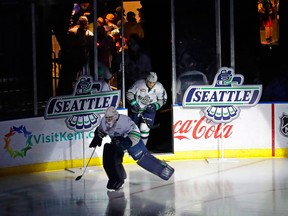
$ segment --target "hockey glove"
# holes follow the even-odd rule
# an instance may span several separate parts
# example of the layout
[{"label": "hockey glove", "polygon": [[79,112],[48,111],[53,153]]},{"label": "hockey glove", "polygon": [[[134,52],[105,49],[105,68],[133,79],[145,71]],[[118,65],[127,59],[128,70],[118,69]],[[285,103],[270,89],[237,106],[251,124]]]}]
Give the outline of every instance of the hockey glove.
[{"label": "hockey glove", "polygon": [[137,113],[139,112],[141,108],[140,107],[136,100],[131,100],[130,103],[132,111],[133,111]]},{"label": "hockey glove", "polygon": [[112,139],[112,143],[116,145],[118,149],[122,150],[123,151],[124,151],[132,146],[132,142],[130,138],[128,136],[124,138],[125,137],[118,136],[117,137],[113,137]]},{"label": "hockey glove", "polygon": [[119,145],[124,139],[124,137],[120,136],[116,136],[111,139],[111,140],[114,145]]},{"label": "hockey glove", "polygon": [[145,111],[149,113],[154,113],[155,112],[160,108],[158,103],[152,103],[154,104],[150,104],[146,106]]},{"label": "hockey glove", "polygon": [[103,132],[102,132],[97,128],[94,133],[94,137],[91,142],[89,146],[89,148],[96,148],[94,147],[98,146],[100,147],[102,143],[103,137],[104,137],[107,135]]}]

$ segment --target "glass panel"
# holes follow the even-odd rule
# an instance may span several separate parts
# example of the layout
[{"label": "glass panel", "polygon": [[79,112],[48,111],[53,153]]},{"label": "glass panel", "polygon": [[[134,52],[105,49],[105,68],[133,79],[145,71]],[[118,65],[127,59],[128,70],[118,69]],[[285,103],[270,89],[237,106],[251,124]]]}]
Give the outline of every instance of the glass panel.
[{"label": "glass panel", "polygon": [[214,75],[217,71],[216,64],[216,41],[215,12],[215,5],[214,1],[192,0],[183,0],[179,1],[174,1],[175,9],[175,27],[176,61],[176,74],[177,78],[176,83],[176,92],[177,94],[176,103],[182,103],[182,98],[185,91],[189,85],[203,85],[212,84]]}]

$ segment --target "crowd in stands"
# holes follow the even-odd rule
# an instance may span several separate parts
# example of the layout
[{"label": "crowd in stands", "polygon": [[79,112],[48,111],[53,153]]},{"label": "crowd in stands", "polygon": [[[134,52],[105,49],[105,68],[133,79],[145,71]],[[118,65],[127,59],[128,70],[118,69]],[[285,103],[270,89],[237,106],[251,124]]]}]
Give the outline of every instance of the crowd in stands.
[{"label": "crowd in stands", "polygon": [[[94,22],[97,22],[97,42],[98,80],[103,80],[109,84],[113,80],[116,88],[122,88],[122,69],[121,64],[123,55],[122,52],[124,52],[125,63],[124,67],[126,84],[125,85],[126,89],[137,80],[147,76],[152,71],[151,60],[149,56],[142,50],[142,44],[145,34],[143,27],[143,18],[138,23],[135,12],[129,11],[126,15],[121,6],[116,7],[114,11],[110,11],[105,14],[94,19],[92,8],[90,3],[75,3],[71,15],[69,30],[67,33],[67,39],[65,45],[61,51],[61,67],[57,92],[58,95],[72,94],[74,85],[80,75],[89,75],[94,76],[94,33]],[[140,18],[144,17],[141,9],[138,9]],[[105,71],[104,75],[99,73]]]}]

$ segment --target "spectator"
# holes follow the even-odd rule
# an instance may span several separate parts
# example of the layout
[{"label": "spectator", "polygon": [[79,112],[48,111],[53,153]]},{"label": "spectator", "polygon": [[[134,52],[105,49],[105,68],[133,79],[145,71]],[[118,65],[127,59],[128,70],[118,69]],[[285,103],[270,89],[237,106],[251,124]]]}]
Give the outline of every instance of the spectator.
[{"label": "spectator", "polygon": [[[105,22],[103,17],[98,17],[97,20],[97,27],[103,26],[101,27],[103,27]],[[93,23],[89,23],[89,25],[88,29],[93,32],[94,30],[94,23],[92,22]]]},{"label": "spectator", "polygon": [[141,39],[145,38],[144,37],[144,32],[142,27],[141,24],[137,23],[135,16],[136,16],[134,12],[130,11],[127,14],[127,21],[124,25],[124,36],[128,41],[130,37],[130,35],[135,34]]},{"label": "spectator", "polygon": [[[115,21],[116,25],[120,28],[122,25],[122,8],[123,7],[119,6],[115,9]],[[123,9],[123,23],[127,22],[126,21],[125,16],[126,16],[125,11],[125,9]]]},{"label": "spectator", "polygon": [[[152,65],[150,57],[144,52],[142,51],[141,46],[141,41],[137,35],[131,35],[130,39],[127,42],[127,50],[124,55],[124,59],[125,59],[124,63],[125,75],[125,88],[127,89],[136,81],[140,79],[144,79],[148,76],[150,71],[152,71]],[[121,54],[119,54],[117,59],[117,63],[113,64],[116,65],[120,65],[121,63]],[[121,80],[122,74],[119,74],[118,77],[119,78],[118,83],[121,83]],[[120,68],[116,71],[122,72],[121,68]]]},{"label": "spectator", "polygon": [[111,33],[114,29],[118,29],[118,27],[115,23],[115,17],[112,13],[108,13],[105,18],[106,25],[105,23],[104,27],[107,35],[108,35],[112,37]]},{"label": "spectator", "polygon": [[273,29],[273,21],[275,18],[275,9],[274,0],[259,0],[258,3],[258,11],[260,14],[262,22],[265,29],[265,39],[267,43],[272,43]]},{"label": "spectator", "polygon": [[80,17],[82,16],[86,16],[89,22],[89,23],[93,22],[93,18],[92,17],[93,13],[92,12],[93,10],[91,4],[88,2],[82,2],[80,3],[74,3],[74,5],[71,16],[71,27],[73,27],[78,24],[77,23]]},{"label": "spectator", "polygon": [[111,68],[113,59],[115,58],[117,53],[116,46],[115,42],[114,42],[112,37],[108,36],[105,31],[104,27],[99,26],[98,29],[97,33],[98,45],[98,57],[99,61],[106,65],[109,68]]},{"label": "spectator", "polygon": [[104,21],[103,17],[98,17],[97,20],[97,26],[104,26],[105,20]]},{"label": "spectator", "polygon": [[63,59],[62,66],[60,71],[58,89],[58,94],[62,95],[63,94],[69,94],[73,92],[73,88],[76,80],[82,71],[83,73],[83,67],[88,64],[89,56],[92,52],[93,46],[93,34],[88,28],[88,20],[86,16],[81,16],[78,21],[78,25],[75,26],[68,31],[67,40],[68,40],[66,52],[62,54]]},{"label": "spectator", "polygon": [[145,13],[143,7],[137,9],[139,18],[140,18],[138,23],[141,25],[145,35],[146,24],[145,19]]},{"label": "spectator", "polygon": [[112,31],[111,34],[116,45],[117,53],[118,54],[119,54],[123,51],[122,50],[126,51],[124,50],[127,50],[128,46],[127,48],[127,41],[124,37],[124,44],[123,50],[122,48],[122,35],[120,31],[118,30],[120,29],[116,29]]}]

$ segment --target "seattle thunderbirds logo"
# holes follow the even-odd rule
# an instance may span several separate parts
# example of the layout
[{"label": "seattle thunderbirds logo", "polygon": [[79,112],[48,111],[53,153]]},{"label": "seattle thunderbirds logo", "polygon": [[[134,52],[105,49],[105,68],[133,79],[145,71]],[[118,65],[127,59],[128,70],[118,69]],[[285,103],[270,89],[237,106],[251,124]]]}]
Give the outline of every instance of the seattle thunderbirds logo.
[{"label": "seattle thunderbirds logo", "polygon": [[81,76],[77,82],[74,91],[73,95],[65,96],[59,96],[50,98],[47,104],[44,117],[45,119],[66,118],[65,122],[68,128],[73,130],[77,132],[85,131],[89,131],[98,125],[99,125],[101,119],[100,114],[105,113],[106,109],[111,106],[118,107],[120,99],[120,90],[112,91],[102,91],[102,82],[100,81],[93,82],[93,78],[90,76]]},{"label": "seattle thunderbirds logo", "polygon": [[248,107],[255,106],[261,98],[262,90],[262,85],[242,85],[244,78],[241,74],[234,74],[234,69],[224,67],[220,68],[215,76],[214,81],[212,86],[208,86],[206,85],[202,86],[198,85],[190,86],[188,88],[185,92],[183,99],[182,106],[188,108],[200,107],[204,107],[204,113],[206,117],[216,123],[226,122],[230,122],[238,117],[240,113],[240,106],[244,107],[250,106]]}]

